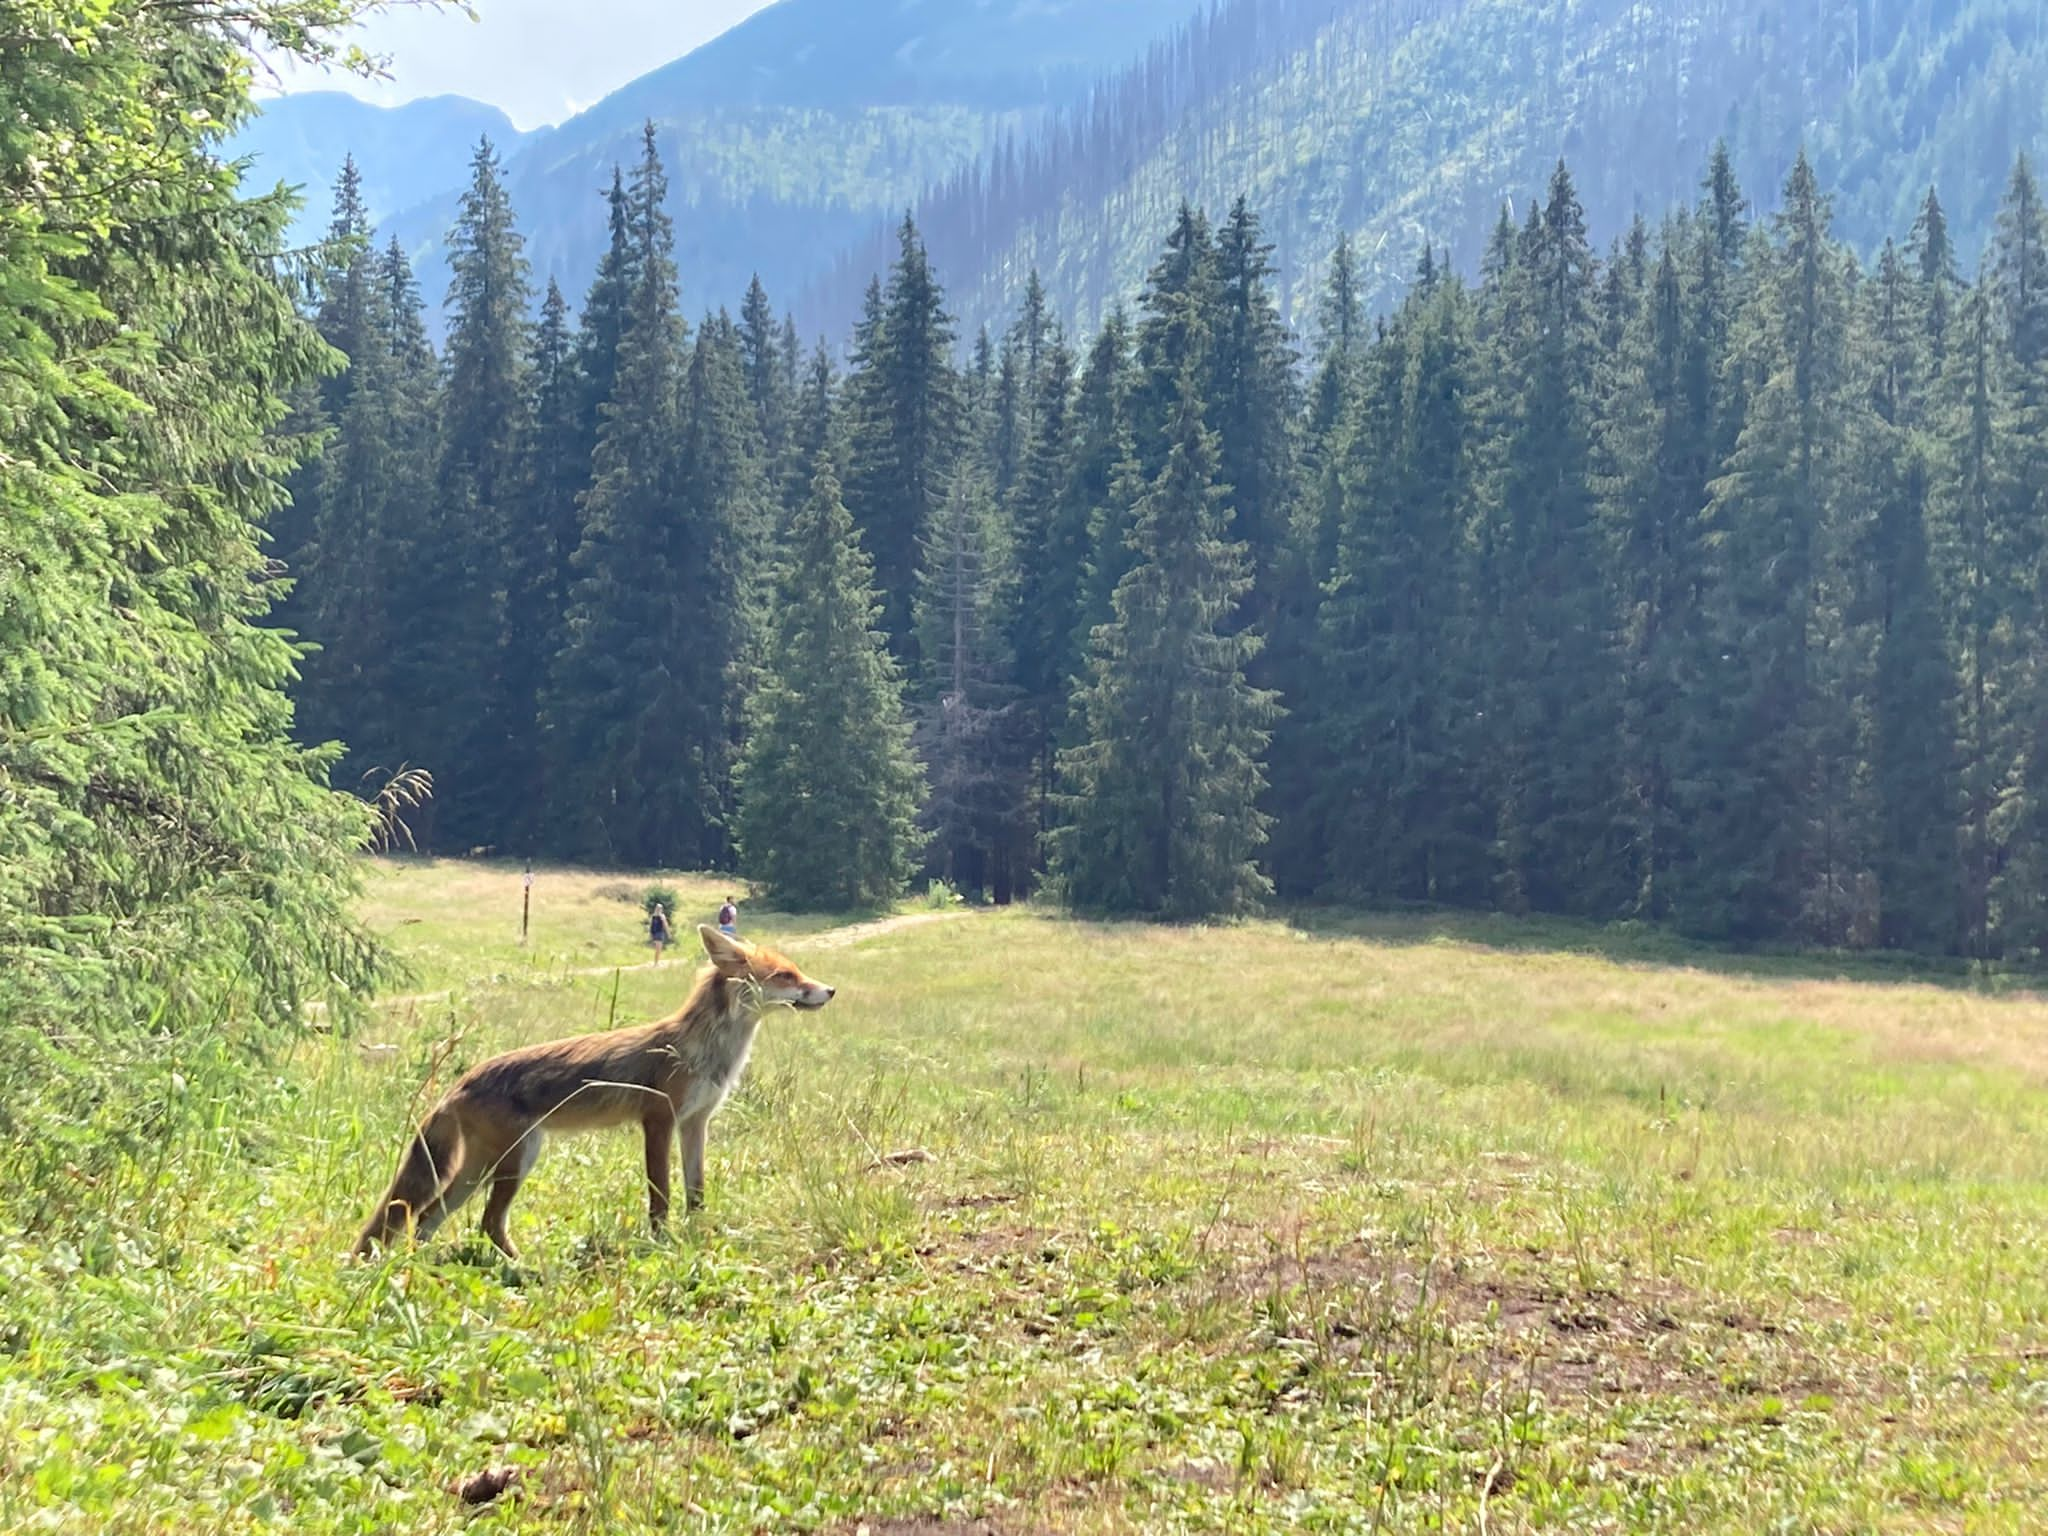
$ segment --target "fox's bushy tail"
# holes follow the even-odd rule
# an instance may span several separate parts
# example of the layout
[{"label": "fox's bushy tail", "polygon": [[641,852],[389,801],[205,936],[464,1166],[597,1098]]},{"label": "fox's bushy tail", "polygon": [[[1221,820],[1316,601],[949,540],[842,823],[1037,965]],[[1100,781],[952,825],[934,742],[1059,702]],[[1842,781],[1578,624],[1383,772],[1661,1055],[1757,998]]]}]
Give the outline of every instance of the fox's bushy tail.
[{"label": "fox's bushy tail", "polygon": [[463,1137],[455,1116],[437,1111],[412,1139],[389,1188],[360,1234],[354,1252],[364,1256],[414,1225],[441,1198],[459,1169],[463,1153]]}]

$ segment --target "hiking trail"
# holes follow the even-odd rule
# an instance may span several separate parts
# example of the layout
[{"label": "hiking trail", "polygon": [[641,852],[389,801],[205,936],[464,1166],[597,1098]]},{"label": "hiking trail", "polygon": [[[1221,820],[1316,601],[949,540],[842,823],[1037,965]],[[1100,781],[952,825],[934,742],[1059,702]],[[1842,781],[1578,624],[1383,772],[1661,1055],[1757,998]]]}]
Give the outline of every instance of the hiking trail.
[{"label": "hiking trail", "polygon": [[[790,946],[806,951],[841,948],[913,928],[961,919],[973,915],[968,910],[958,909],[904,914],[850,924],[794,939]],[[546,973],[548,979],[576,979],[645,972],[660,968],[651,960],[635,963],[586,967]],[[456,989],[446,988],[435,991],[373,999],[370,1006],[377,1011],[418,1006],[448,1000]],[[695,967],[688,961],[670,962],[668,968],[694,975]],[[316,1017],[327,1012],[323,1003],[308,1004],[308,1013]]]}]

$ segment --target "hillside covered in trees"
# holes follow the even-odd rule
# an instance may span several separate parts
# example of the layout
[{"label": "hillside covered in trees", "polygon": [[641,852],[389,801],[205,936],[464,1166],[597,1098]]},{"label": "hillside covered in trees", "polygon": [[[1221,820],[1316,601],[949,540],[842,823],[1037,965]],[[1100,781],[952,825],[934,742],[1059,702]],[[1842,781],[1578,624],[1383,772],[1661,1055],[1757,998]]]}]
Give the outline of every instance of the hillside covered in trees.
[{"label": "hillside covered in trees", "polygon": [[[2028,0],[1815,0],[1798,6],[1715,0],[1222,0],[1050,123],[1014,131],[921,200],[914,211],[937,263],[953,277],[964,324],[999,323],[1036,271],[1057,311],[1094,324],[1143,279],[1157,234],[1184,198],[1218,209],[1242,194],[1260,208],[1275,249],[1276,287],[1284,319],[1307,321],[1337,238],[1350,236],[1369,308],[1397,301],[1411,280],[1410,253],[1426,242],[1448,250],[1462,271],[1478,260],[1499,204],[1526,197],[1560,155],[1573,165],[1598,241],[1622,234],[1638,211],[1653,219],[1682,199],[1717,141],[1770,207],[1802,146],[1833,197],[1836,233],[1867,259],[1914,215],[1914,199],[1931,183],[1952,189],[1951,223],[1968,267],[1991,236],[1998,195],[1982,168],[2048,150],[2048,11]],[[806,294],[798,313],[835,327],[853,314],[868,275],[889,258],[895,216],[841,258],[835,276]]]},{"label": "hillside covered in trees", "polygon": [[[1337,238],[1352,238],[1368,308],[1397,302],[1410,277],[1408,252],[1431,242],[1467,270],[1479,257],[1499,203],[1526,195],[1560,155],[1576,168],[1598,242],[1679,201],[1717,141],[1768,209],[1802,145],[1833,195],[1837,233],[1866,260],[1913,215],[1914,188],[1955,188],[1951,223],[1967,267],[1990,238],[1997,196],[1979,189],[1983,166],[2048,152],[2048,19],[2027,0],[1827,0],[1792,7],[1739,0],[1209,0],[898,7],[857,0],[782,0],[696,52],[654,70],[560,126],[512,142],[493,129],[538,275],[579,293],[593,277],[605,243],[589,209],[652,120],[664,155],[686,293],[693,306],[718,302],[757,275],[791,304],[805,330],[845,335],[908,207],[950,283],[964,331],[1002,325],[1036,271],[1056,312],[1092,327],[1142,282],[1157,235],[1183,198],[1218,209],[1242,194],[1263,211],[1283,319],[1306,322]],[[445,238],[479,129],[448,102],[355,111],[366,122],[343,132],[331,96],[280,99],[236,138],[260,176],[325,187],[344,150],[356,154],[381,237],[398,237],[432,295],[446,282]]]},{"label": "hillside covered in trees", "polygon": [[2048,944],[2040,676],[2048,598],[2037,547],[2048,484],[2048,218],[2025,160],[2001,184],[1990,250],[1968,270],[1934,190],[1868,264],[1835,236],[1830,196],[1803,155],[1759,216],[1723,149],[1704,159],[1694,195],[1600,251],[1565,165],[1499,213],[1476,271],[1424,244],[1398,307],[1374,320],[1356,248],[1340,243],[1304,336],[1282,320],[1270,237],[1250,203],[1168,219],[1135,306],[1070,334],[1035,281],[1001,336],[965,347],[921,232],[905,222],[888,273],[869,284],[844,373],[752,287],[737,310],[684,319],[657,136],[613,191],[607,259],[576,310],[556,285],[536,296],[500,168],[484,148],[455,228],[445,356],[433,356],[402,249],[374,245],[345,181],[318,320],[358,366],[301,400],[306,423],[333,434],[286,531],[295,620],[317,643],[301,697],[307,740],[347,740],[351,776],[425,763],[441,787],[423,834],[438,847],[757,872],[802,900],[787,840],[849,829],[826,861],[870,900],[915,866],[1001,900],[1043,884],[1083,908],[1188,916],[1251,910],[1272,892],[1669,922],[1704,936],[2029,957]]},{"label": "hillside covered in trees", "polygon": [[[877,220],[893,220],[930,185],[970,162],[1006,132],[1030,132],[1050,108],[1076,100],[1105,72],[1120,68],[1198,9],[1198,0],[1035,0],[1029,5],[902,5],[893,0],[779,0],[711,42],[649,72],[559,125],[522,136],[519,144],[473,120],[491,109],[447,99],[387,110],[315,96],[284,96],[237,134],[232,149],[255,156],[255,178],[319,187],[319,202],[345,150],[356,156],[382,236],[399,238],[430,294],[442,292],[450,264],[444,239],[456,211],[466,161],[484,132],[500,147],[508,186],[525,216],[534,270],[578,292],[590,281],[605,247],[602,218],[592,221],[615,162],[632,158],[644,123],[654,122],[670,173],[670,211],[691,302],[701,305],[742,289],[753,273],[791,293],[826,271],[833,254]],[[328,147],[313,177],[304,150],[308,139]],[[317,211],[302,232],[317,235]]]}]

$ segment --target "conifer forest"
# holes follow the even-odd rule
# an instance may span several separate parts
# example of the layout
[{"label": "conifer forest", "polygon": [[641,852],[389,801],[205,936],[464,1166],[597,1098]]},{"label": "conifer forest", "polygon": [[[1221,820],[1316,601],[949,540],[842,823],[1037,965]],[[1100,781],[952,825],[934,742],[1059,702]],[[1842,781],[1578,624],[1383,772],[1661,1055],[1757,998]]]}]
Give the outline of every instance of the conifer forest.
[{"label": "conifer forest", "polygon": [[412,832],[435,849],[750,872],[804,903],[882,900],[919,872],[1001,902],[1043,889],[1080,910],[1190,918],[1252,911],[1269,898],[1433,904],[1668,924],[1701,937],[2018,958],[2048,947],[2048,549],[2048,209],[2026,160],[2012,165],[1989,253],[1965,271],[1936,190],[1868,262],[1831,236],[1829,196],[1803,157],[1760,217],[1720,151],[1700,168],[1698,197],[1597,251],[1569,165],[1501,215],[1476,271],[1425,246],[1397,305],[1369,314],[1351,247],[1339,245],[1309,325],[1283,325],[1259,209],[1181,207],[1135,299],[1090,333],[1069,331],[1034,281],[1003,329],[962,336],[916,224],[907,220],[849,338],[803,338],[757,282],[728,309],[682,314],[664,169],[652,131],[609,192],[609,246],[587,294],[535,293],[494,152],[481,145],[452,236],[445,344],[436,355],[403,250],[376,248],[353,173],[340,178],[327,265],[313,277],[319,333],[353,365],[299,392],[295,418],[327,451],[297,477],[275,550],[294,579],[285,620],[315,644],[298,691],[300,740],[346,742],[340,785],[424,766],[437,790]]}]

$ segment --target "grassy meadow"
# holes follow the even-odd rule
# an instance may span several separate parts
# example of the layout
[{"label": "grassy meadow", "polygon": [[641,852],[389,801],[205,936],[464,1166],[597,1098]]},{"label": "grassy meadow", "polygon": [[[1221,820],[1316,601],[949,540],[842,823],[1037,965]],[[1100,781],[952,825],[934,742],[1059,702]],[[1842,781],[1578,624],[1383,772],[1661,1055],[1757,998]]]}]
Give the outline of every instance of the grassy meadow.
[{"label": "grassy meadow", "polygon": [[711,1128],[708,1210],[650,1241],[635,1134],[554,1140],[512,1214],[517,1268],[482,1243],[472,1204],[430,1249],[361,1267],[340,1260],[424,1104],[470,1062],[508,1045],[653,1017],[678,1003],[722,881],[676,877],[681,951],[646,969],[637,876],[539,872],[530,944],[520,946],[517,868],[410,861],[374,866],[365,909],[415,975],[355,1033],[317,1031],[249,1086],[183,1085],[197,1102],[160,1160],[95,1193],[100,1219],[0,1242],[0,1532],[867,1531],[871,1536],[1186,1531],[2021,1531],[2041,1528],[2048,1463],[2048,1004],[2025,992],[1790,961],[1749,964],[1647,938],[1483,920],[1316,916],[1218,930],[1091,926],[1030,910],[797,920],[743,906],[742,927],[841,989],[830,1009],[765,1021],[746,1082]]}]

